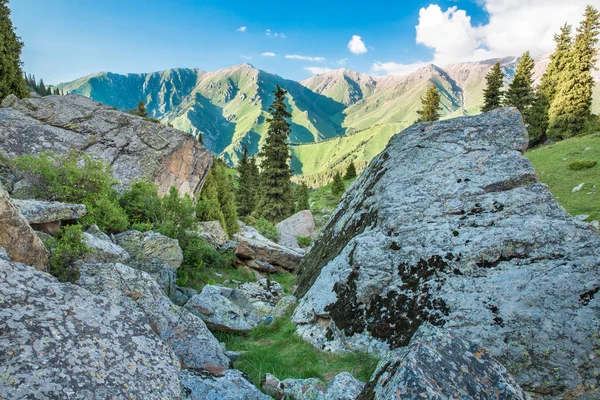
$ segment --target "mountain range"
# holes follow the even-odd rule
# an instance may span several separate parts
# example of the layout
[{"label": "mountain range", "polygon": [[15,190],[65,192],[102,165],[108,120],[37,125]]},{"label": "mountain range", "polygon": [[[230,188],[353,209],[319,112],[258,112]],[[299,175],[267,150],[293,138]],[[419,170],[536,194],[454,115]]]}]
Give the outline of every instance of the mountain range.
[{"label": "mountain range", "polygon": [[[277,84],[288,91],[287,100],[292,115],[290,144],[295,181],[302,180],[313,187],[328,182],[335,170],[343,169],[352,159],[360,170],[384,148],[391,136],[401,131],[415,121],[420,107],[420,98],[431,84],[435,84],[441,92],[442,118],[478,114],[483,101],[486,75],[496,61],[500,62],[508,84],[513,77],[519,58],[507,57],[499,59],[452,64],[441,67],[430,64],[406,76],[375,77],[346,69],[339,69],[314,76],[302,82],[293,81],[255,68],[247,63],[211,72],[188,68],[180,68],[151,73],[125,74],[102,72],[58,85],[65,93],[76,93],[124,110],[133,109],[141,99],[146,103],[149,115],[197,137],[201,136],[206,147],[232,165],[237,162],[243,146],[247,146],[251,155],[257,153],[267,130],[268,107],[273,101],[273,91]],[[536,58],[534,77],[538,82],[548,63],[548,55]],[[600,112],[600,85],[595,86],[593,112]],[[600,75],[596,69],[594,76],[596,82],[600,81]]]}]

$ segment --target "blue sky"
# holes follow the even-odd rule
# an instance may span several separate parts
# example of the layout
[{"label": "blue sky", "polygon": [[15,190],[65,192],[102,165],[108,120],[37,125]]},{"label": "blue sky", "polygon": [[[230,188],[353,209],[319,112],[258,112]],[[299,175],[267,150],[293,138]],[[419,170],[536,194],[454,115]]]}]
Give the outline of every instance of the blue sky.
[{"label": "blue sky", "polygon": [[[290,79],[304,79],[316,72],[344,67],[362,72],[381,75],[405,73],[427,62],[445,63],[471,60],[503,55],[517,55],[525,43],[504,43],[526,41],[532,48],[540,42],[545,43],[537,52],[550,51],[552,33],[566,20],[577,19],[587,1],[565,6],[563,0],[500,0],[418,1],[376,1],[364,2],[327,0],[302,2],[157,0],[11,0],[12,19],[25,44],[22,57],[27,71],[52,84],[70,80],[99,71],[126,72],[148,72],[177,67],[195,67],[209,71],[245,62]],[[547,23],[523,34],[526,38],[514,37],[513,31],[540,17],[536,9],[543,6],[548,13]],[[354,35],[360,36],[360,41],[356,40],[353,53],[348,46]],[[511,36],[497,40],[502,34]],[[551,16],[562,13],[559,19]]]}]

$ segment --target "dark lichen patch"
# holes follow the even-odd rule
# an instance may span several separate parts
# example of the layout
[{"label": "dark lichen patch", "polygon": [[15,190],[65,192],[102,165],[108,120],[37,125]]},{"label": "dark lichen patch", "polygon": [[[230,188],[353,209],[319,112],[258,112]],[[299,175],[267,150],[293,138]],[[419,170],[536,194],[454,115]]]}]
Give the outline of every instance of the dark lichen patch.
[{"label": "dark lichen patch", "polygon": [[490,304],[489,304],[485,307],[492,312],[494,324],[501,327],[504,327],[504,322],[502,318],[500,317],[499,313],[499,309],[496,305]]},{"label": "dark lichen patch", "polygon": [[515,259],[521,259],[525,258],[519,255],[514,255],[506,256],[502,255],[495,260],[491,261],[489,260],[483,259],[475,264],[480,268],[488,269],[497,267],[501,262],[508,262]]},{"label": "dark lichen patch", "polygon": [[[363,389],[357,398],[357,400],[374,400],[375,396],[375,388],[381,377],[385,372],[389,376],[393,376],[398,368],[400,362],[387,362],[383,367],[378,369],[377,373],[375,375],[370,381],[366,383]],[[384,386],[390,381],[382,382],[382,386]]]},{"label": "dark lichen patch", "polygon": [[364,304],[357,300],[357,281],[360,273],[356,267],[350,274],[345,282],[340,281],[335,283],[333,288],[338,298],[337,302],[326,306],[324,311],[328,312],[338,329],[339,329],[349,336],[365,331],[364,310]]},{"label": "dark lichen patch", "polygon": [[534,173],[531,174],[525,174],[502,181],[496,182],[486,186],[482,188],[485,193],[489,193],[505,191],[521,187],[538,182],[537,177]]},{"label": "dark lichen patch", "polygon": [[593,289],[588,291],[587,291],[580,295],[580,303],[586,307],[589,303],[600,290],[600,286]]}]

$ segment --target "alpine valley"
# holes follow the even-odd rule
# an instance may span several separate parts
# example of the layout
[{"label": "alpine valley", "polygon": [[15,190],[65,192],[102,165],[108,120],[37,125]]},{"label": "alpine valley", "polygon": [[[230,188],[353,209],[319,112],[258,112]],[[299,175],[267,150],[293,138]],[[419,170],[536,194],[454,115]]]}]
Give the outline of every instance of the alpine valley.
[{"label": "alpine valley", "polygon": [[[360,171],[370,160],[382,151],[391,137],[413,123],[421,106],[420,99],[432,82],[441,92],[442,118],[478,114],[483,101],[484,78],[496,61],[500,63],[508,84],[513,77],[519,58],[506,58],[446,65],[442,67],[430,64],[406,76],[372,76],[345,69],[339,69],[317,75],[299,83],[255,68],[249,64],[242,64],[212,72],[189,68],[179,68],[150,73],[121,74],[102,72],[58,85],[65,93],[80,94],[122,110],[133,109],[141,99],[146,103],[149,116],[202,139],[206,147],[231,165],[236,164],[244,146],[248,147],[250,154],[257,154],[267,131],[268,106],[273,102],[273,94],[276,84],[288,91],[287,100],[291,115],[292,131],[290,142],[294,179],[315,187],[329,182],[335,171],[342,170],[352,160]],[[538,82],[548,63],[548,56],[541,56],[535,59],[534,79]],[[600,113],[600,85],[595,85],[592,113]],[[592,73],[596,82],[600,81],[600,73],[598,68]]]}]

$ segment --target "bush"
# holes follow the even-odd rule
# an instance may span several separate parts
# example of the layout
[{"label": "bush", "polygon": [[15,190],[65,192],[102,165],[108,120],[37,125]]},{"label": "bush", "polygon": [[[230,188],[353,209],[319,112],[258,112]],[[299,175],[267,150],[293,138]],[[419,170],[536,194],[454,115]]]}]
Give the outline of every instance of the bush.
[{"label": "bush", "polygon": [[140,223],[145,224],[155,224],[162,220],[163,216],[163,211],[160,197],[158,191],[158,187],[155,183],[145,180],[141,180],[132,183],[128,190],[124,191],[119,200],[120,205],[125,211],[131,223],[136,224]]},{"label": "bush", "polygon": [[277,227],[273,223],[262,217],[257,219],[254,226],[260,234],[264,236],[270,240],[276,242],[280,239],[280,234]]},{"label": "bush", "polygon": [[593,167],[597,165],[597,161],[591,160],[580,160],[572,162],[568,165],[568,169],[577,171],[578,170],[588,169]]},{"label": "bush", "polygon": [[298,237],[297,240],[299,245],[304,248],[309,247],[313,243],[313,239],[310,237]]},{"label": "bush", "polygon": [[49,273],[56,277],[60,282],[69,282],[73,283],[79,279],[79,269],[72,265],[89,251],[88,247],[83,241],[83,231],[81,225],[71,225],[69,226],[63,226],[58,232],[56,238],[45,242],[50,248],[51,256],[50,254]]}]

